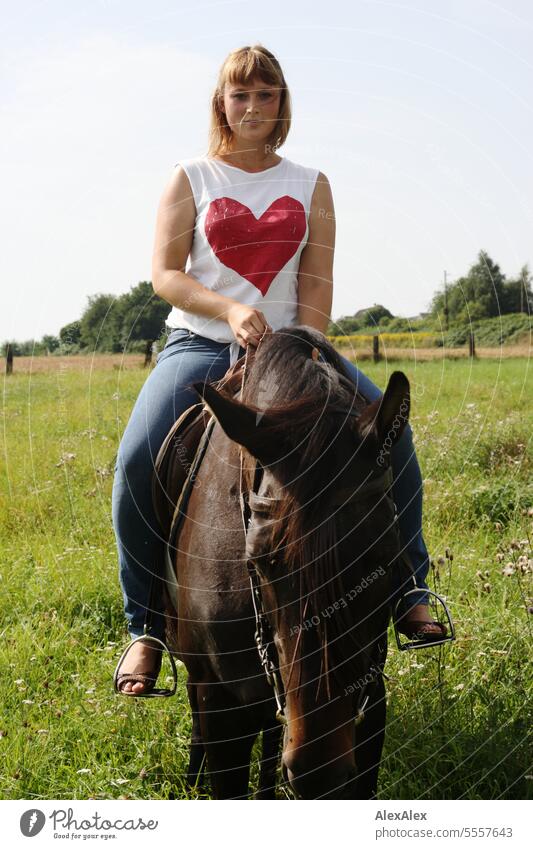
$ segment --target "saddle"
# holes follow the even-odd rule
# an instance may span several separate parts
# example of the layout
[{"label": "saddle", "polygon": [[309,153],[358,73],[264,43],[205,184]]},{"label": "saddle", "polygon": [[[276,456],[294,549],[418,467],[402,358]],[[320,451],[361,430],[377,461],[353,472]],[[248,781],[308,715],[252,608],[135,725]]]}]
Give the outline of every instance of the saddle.
[{"label": "saddle", "polygon": [[[204,450],[206,440],[201,440],[204,435],[208,436],[208,426],[213,417],[202,400],[186,409],[178,418],[167,435],[157,455],[152,480],[152,498],[155,512],[165,540],[169,540],[174,520],[179,512],[183,499],[185,483],[189,477],[190,487],[194,481],[189,473],[193,468],[196,475],[202,458],[198,452],[202,441]],[[224,389],[234,395],[240,391],[244,372],[245,356],[243,356],[232,365],[223,377],[212,385],[217,389]],[[254,349],[249,349],[248,362],[252,361]]]}]

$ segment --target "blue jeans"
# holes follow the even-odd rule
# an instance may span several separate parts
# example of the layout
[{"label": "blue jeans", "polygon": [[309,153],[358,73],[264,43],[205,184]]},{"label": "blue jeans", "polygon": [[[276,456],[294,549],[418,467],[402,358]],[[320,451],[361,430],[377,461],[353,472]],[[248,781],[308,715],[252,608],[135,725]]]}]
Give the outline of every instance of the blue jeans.
[{"label": "blue jeans", "polygon": [[[112,498],[112,515],[118,550],[120,582],[124,598],[124,608],[130,634],[137,637],[143,633],[146,611],[149,605],[152,575],[164,575],[165,546],[152,504],[151,481],[156,456],[168,432],[181,413],[200,399],[195,391],[188,386],[195,381],[210,381],[222,378],[230,364],[230,344],[214,341],[182,328],[172,331],[154,367],[141,389],[120,443],[115,469]],[[392,465],[394,477],[393,494],[398,510],[400,533],[416,572],[418,586],[424,589],[429,560],[422,534],[422,480],[412,441],[411,431],[408,426],[392,451]],[[371,401],[379,397],[382,392],[355,366],[343,357],[344,363],[360,392]],[[151,634],[163,637],[164,621],[158,598],[152,611]],[[424,601],[423,594],[417,600]]]}]

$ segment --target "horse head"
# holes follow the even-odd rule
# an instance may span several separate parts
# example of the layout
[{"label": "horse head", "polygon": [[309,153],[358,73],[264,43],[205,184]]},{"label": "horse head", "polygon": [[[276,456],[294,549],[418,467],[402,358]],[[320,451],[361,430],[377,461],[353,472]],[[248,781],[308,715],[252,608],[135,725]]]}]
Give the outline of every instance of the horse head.
[{"label": "horse head", "polygon": [[307,327],[290,327],[264,337],[256,353],[239,401],[210,385],[195,384],[228,437],[243,447],[243,489],[248,495],[250,515],[246,538],[246,556],[256,572],[263,606],[277,654],[279,672],[284,693],[286,725],[283,752],[283,769],[295,792],[303,798],[340,797],[354,781],[357,758],[354,754],[354,715],[385,658],[387,630],[391,606],[390,575],[400,547],[392,495],[389,451],[402,434],[409,415],[409,382],[401,372],[392,374],[382,399],[370,404],[357,392],[337,353],[320,332]]}]

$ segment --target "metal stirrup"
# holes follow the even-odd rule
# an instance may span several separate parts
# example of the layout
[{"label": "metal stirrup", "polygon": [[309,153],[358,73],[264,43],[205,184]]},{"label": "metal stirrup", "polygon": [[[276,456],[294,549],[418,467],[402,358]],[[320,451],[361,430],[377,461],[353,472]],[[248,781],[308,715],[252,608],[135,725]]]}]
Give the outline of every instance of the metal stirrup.
[{"label": "metal stirrup", "polygon": [[[173,696],[176,692],[178,678],[176,665],[172,654],[166,645],[163,641],[147,633],[146,633],[134,639],[133,639],[123,652],[116,666],[113,677],[113,684],[115,693],[124,696],[129,696],[139,698],[164,698]],[[118,687],[118,683],[119,671],[124,660],[135,643],[140,641],[152,642],[168,653],[172,670],[173,682],[171,689],[155,688],[148,692],[137,693],[133,692],[126,692]],[[138,673],[144,677],[146,673]],[[131,673],[133,676],[137,673]],[[140,683],[146,683],[141,681]]]},{"label": "metal stirrup", "polygon": [[[444,599],[434,591],[427,589],[421,589],[417,586],[413,575],[414,588],[402,594],[395,606],[393,617],[393,625],[397,646],[400,651],[405,651],[414,649],[429,648],[446,643],[452,642],[456,639],[454,623],[449,609]],[[421,593],[429,595],[444,609],[449,629],[449,633],[440,637],[428,639],[423,638],[402,640],[397,622],[397,615],[400,604],[413,594],[420,595]]]}]

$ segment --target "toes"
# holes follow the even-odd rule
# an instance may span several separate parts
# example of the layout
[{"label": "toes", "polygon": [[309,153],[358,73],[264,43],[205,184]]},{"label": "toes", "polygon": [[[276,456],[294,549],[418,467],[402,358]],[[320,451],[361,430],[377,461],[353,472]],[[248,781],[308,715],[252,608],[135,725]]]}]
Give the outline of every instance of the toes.
[{"label": "toes", "polygon": [[122,687],[120,687],[120,692],[125,693],[141,693],[145,691],[145,686],[144,682],[126,681]]}]

